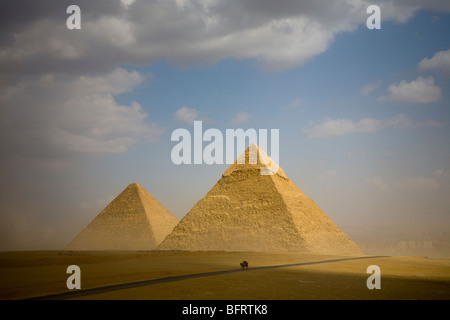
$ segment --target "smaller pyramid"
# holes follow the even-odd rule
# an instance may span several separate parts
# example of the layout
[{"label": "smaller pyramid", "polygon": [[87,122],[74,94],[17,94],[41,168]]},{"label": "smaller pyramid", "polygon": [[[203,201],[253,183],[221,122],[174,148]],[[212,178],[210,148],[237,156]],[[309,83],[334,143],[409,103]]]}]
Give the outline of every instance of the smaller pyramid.
[{"label": "smaller pyramid", "polygon": [[69,250],[154,250],[172,230],[178,224],[179,220],[149,193],[137,183],[132,183],[103,210],[91,222],[65,249]]}]

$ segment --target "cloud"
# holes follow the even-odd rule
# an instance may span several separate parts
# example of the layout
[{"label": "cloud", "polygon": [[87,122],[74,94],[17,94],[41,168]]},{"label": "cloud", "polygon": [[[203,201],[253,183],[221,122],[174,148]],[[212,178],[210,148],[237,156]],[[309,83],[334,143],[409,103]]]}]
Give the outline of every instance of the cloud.
[{"label": "cloud", "polygon": [[377,100],[382,101],[391,101],[408,104],[425,103],[430,103],[439,101],[441,98],[441,88],[435,85],[433,77],[424,78],[418,77],[417,79],[410,82],[407,82],[404,80],[397,84],[391,84],[387,90],[390,94],[386,96],[382,96]]},{"label": "cloud", "polygon": [[321,123],[313,126],[312,123],[303,128],[303,132],[307,134],[310,137],[314,138],[336,136],[359,133],[369,133],[378,131],[383,128],[388,128],[388,127],[400,129],[415,127],[431,127],[445,125],[442,123],[431,120],[427,120],[423,122],[415,122],[407,116],[403,114],[400,114],[393,117],[380,120],[372,118],[364,118],[357,122],[347,119],[327,119]]},{"label": "cloud", "polygon": [[237,111],[233,119],[231,121],[232,123],[237,124],[243,123],[247,121],[250,117],[251,115],[248,113],[244,111]]},{"label": "cloud", "polygon": [[370,83],[365,85],[361,90],[361,94],[363,94],[365,96],[369,95],[369,93],[370,93],[379,87],[379,82],[374,82],[376,83]]},{"label": "cloud", "polygon": [[136,45],[136,39],[133,30],[134,26],[132,22],[128,21],[125,19],[118,17],[101,16],[98,20],[91,22],[86,22],[84,28],[90,30],[91,34],[90,36],[97,39],[102,39],[106,44],[104,45],[109,45],[113,47],[122,48],[126,46]]},{"label": "cloud", "polygon": [[197,120],[209,122],[210,120],[209,118],[205,116],[195,109],[186,107],[187,106],[183,106],[175,112],[174,117],[175,121],[189,124],[193,124],[193,122]]},{"label": "cloud", "polygon": [[418,70],[420,71],[424,71],[433,70],[444,72],[447,76],[450,76],[450,48],[449,50],[436,52],[432,58],[431,59],[425,58],[419,62],[418,66]]},{"label": "cloud", "polygon": [[136,71],[128,71],[122,68],[116,68],[114,71],[104,76],[94,77],[81,76],[75,79],[74,83],[72,85],[74,88],[83,92],[100,93],[115,95],[131,91],[145,81],[147,77]]},{"label": "cloud", "polygon": [[135,2],[135,0],[120,0],[122,5],[126,8]]},{"label": "cloud", "polygon": [[311,128],[307,127],[303,128],[303,130],[308,136],[312,138],[344,135],[354,133],[361,133],[374,132],[380,129],[381,125],[381,121],[376,119],[365,118],[356,123],[350,120],[346,119],[327,119],[322,123],[315,126]]},{"label": "cloud", "polygon": [[0,145],[6,150],[14,150],[14,153],[36,157],[72,153],[116,153],[126,151],[128,147],[140,141],[156,141],[163,130],[156,124],[148,124],[146,120],[148,116],[138,102],[133,102],[129,105],[119,105],[113,96],[131,90],[142,83],[145,78],[138,72],[119,68],[103,77],[62,77],[50,74],[42,76],[29,78],[4,88],[4,92],[0,99],[0,107],[3,118],[0,128]]},{"label": "cloud", "polygon": [[[83,0],[76,1],[82,11],[82,29],[75,31],[65,29],[65,3],[56,4],[52,1],[41,1],[37,4],[32,1],[19,0],[5,2],[0,13],[0,69],[11,74],[37,74],[60,72],[78,74],[85,72],[91,73],[104,73],[118,65],[150,65],[162,60],[185,66],[210,64],[226,59],[253,59],[261,69],[276,71],[301,67],[316,56],[326,51],[337,35],[343,32],[351,32],[359,26],[364,26],[367,18],[366,8],[371,4],[369,0],[312,1],[294,1],[284,0],[275,4],[268,0],[224,1],[206,0],[139,1],[127,0],[116,1],[100,0],[95,1]],[[407,22],[420,8],[430,8],[448,12],[448,4],[438,1],[404,1],[384,0],[379,2],[383,15],[383,21]]]}]

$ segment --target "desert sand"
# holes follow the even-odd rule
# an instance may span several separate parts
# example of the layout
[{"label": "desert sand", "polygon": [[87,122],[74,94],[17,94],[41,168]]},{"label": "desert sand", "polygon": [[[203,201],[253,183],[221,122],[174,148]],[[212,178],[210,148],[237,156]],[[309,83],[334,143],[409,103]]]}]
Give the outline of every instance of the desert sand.
[{"label": "desert sand", "polygon": [[[190,299],[213,300],[268,299],[272,300],[324,299],[450,299],[450,260],[407,256],[370,258],[315,264],[257,269],[262,266],[278,266],[306,262],[314,262],[347,257],[341,256],[288,253],[220,252],[186,252],[140,251],[135,252],[89,251],[35,251],[31,252],[0,252],[0,299],[14,299],[37,298],[47,295],[75,291],[67,289],[66,281],[69,276],[65,271],[69,265],[78,265],[81,270],[81,290],[153,279],[226,270],[234,270],[233,272],[149,285],[128,289],[109,291],[80,297],[76,299]],[[379,265],[381,272],[381,289],[368,290],[365,282],[369,276],[366,272],[368,265]],[[242,270],[238,264],[245,259],[249,262],[249,270]]]}]

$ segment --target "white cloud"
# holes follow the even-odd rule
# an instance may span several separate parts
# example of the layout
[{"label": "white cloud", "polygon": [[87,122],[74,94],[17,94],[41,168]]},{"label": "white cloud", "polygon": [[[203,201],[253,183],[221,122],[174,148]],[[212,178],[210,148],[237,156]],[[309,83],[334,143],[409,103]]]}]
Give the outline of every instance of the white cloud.
[{"label": "white cloud", "polygon": [[177,110],[174,115],[175,120],[181,122],[192,124],[195,120],[199,120],[199,114],[197,110],[195,109],[188,108],[184,106],[183,107]]},{"label": "white cloud", "polygon": [[90,31],[90,36],[94,38],[101,38],[102,40],[115,47],[122,48],[132,45],[136,45],[136,39],[133,31],[134,25],[132,21],[129,21],[124,18],[107,16],[101,16],[99,19],[91,22],[86,22],[84,28]]},{"label": "white cloud", "polygon": [[309,137],[319,137],[336,136],[349,134],[354,133],[361,133],[374,132],[378,130],[381,126],[381,121],[375,119],[365,118],[356,123],[350,120],[346,119],[328,119],[324,121],[324,122],[313,127],[312,128],[308,127],[303,128],[303,131],[308,134]]},{"label": "white cloud", "polygon": [[122,5],[126,8],[135,2],[135,0],[120,0]]},{"label": "white cloud", "polygon": [[[338,33],[354,31],[358,26],[364,26],[367,18],[366,9],[371,2],[367,0],[313,1],[284,1],[275,5],[272,1],[224,1],[202,0],[144,1],[124,0],[107,3],[80,0],[79,5],[84,13],[82,17],[82,31],[67,37],[67,30],[61,27],[60,8],[44,2],[39,6],[39,15],[19,15],[23,9],[21,1],[11,2],[2,10],[3,14],[16,15],[19,19],[3,19],[6,24],[1,31],[4,35],[3,39],[13,39],[3,43],[0,52],[0,65],[13,73],[23,73],[24,63],[35,72],[45,73],[63,70],[67,72],[98,71],[102,72],[118,65],[148,65],[162,60],[181,65],[193,65],[214,63],[224,59],[253,59],[264,70],[280,70],[300,67],[316,56],[326,51]],[[428,1],[379,0],[384,21],[406,22],[422,7],[447,11],[446,5]],[[54,61],[56,56],[62,61]]]},{"label": "white cloud", "polygon": [[131,91],[145,81],[148,78],[136,71],[128,71],[122,68],[116,68],[114,71],[104,76],[92,77],[81,76],[76,79],[72,85],[74,89],[82,91],[84,93],[88,92],[97,93],[108,93],[114,95]]},{"label": "white cloud", "polygon": [[410,82],[407,82],[404,80],[397,84],[391,84],[387,90],[390,94],[386,96],[381,96],[378,101],[391,101],[409,104],[420,103],[429,103],[439,101],[441,98],[441,88],[435,85],[433,77],[424,78],[418,77],[417,79]]},{"label": "white cloud", "polygon": [[231,121],[232,123],[237,124],[243,123],[247,121],[250,117],[251,115],[248,113],[244,111],[237,111],[233,119]]},{"label": "white cloud", "polygon": [[412,119],[411,119],[407,116],[403,114],[399,114],[391,118],[384,119],[383,121],[383,125],[387,127],[402,128],[406,128],[414,126],[422,126],[426,124],[424,123],[414,123]]},{"label": "white cloud", "polygon": [[401,129],[415,127],[423,127],[440,126],[445,124],[431,120],[427,120],[423,122],[415,122],[407,116],[403,114],[400,114],[393,117],[380,120],[372,118],[364,118],[357,122],[347,119],[327,119],[322,123],[315,125],[311,123],[307,126],[303,128],[303,132],[307,134],[310,137],[315,138],[322,137],[339,136],[357,133],[366,133],[375,132],[383,128],[394,128]]},{"label": "white cloud", "polygon": [[126,151],[128,147],[139,141],[155,141],[163,131],[157,124],[150,124],[146,122],[148,115],[138,103],[134,102],[127,106],[117,104],[113,95],[131,90],[143,82],[145,77],[135,71],[129,71],[119,68],[103,77],[76,77],[72,79],[49,75],[26,80],[6,88],[0,100],[2,114],[7,121],[3,121],[1,127],[1,145],[11,148],[13,145],[16,152],[30,154],[38,157],[46,152],[50,155],[63,152],[102,153],[114,153]]},{"label": "white cloud", "polygon": [[[56,28],[54,22],[49,20],[41,19],[34,22],[33,25],[23,29],[21,31],[14,34],[14,43],[9,45],[3,45],[0,49],[0,69],[8,69],[9,65],[18,68],[20,64],[28,64],[28,61],[34,62],[39,61],[43,62],[37,57],[43,56],[48,59],[48,71],[41,70],[45,73],[54,71],[51,62],[55,65],[55,61],[60,61],[67,62],[67,60],[75,61],[79,61],[84,58],[85,46],[77,42],[69,41],[64,35],[61,28]],[[36,66],[37,68],[43,66]]]},{"label": "white cloud", "polygon": [[370,83],[365,85],[361,90],[361,94],[363,94],[365,96],[369,95],[369,93],[370,93],[379,87],[379,82],[374,82],[376,83]]},{"label": "white cloud", "polygon": [[189,124],[193,124],[193,122],[197,120],[202,121],[206,121],[206,122],[210,121],[210,119],[202,114],[197,110],[193,108],[189,108],[185,106],[183,106],[175,112],[174,117],[176,121],[185,123]]},{"label": "white cloud", "polygon": [[418,70],[422,71],[433,70],[441,71],[445,73],[446,75],[450,75],[450,48],[449,50],[436,52],[432,58],[431,59],[425,58],[419,62],[418,66]]}]

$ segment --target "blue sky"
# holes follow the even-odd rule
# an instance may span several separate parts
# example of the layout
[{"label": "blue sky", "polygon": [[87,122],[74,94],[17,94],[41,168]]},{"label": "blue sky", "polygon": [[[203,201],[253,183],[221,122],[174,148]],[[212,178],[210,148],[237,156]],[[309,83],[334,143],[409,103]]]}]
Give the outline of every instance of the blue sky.
[{"label": "blue sky", "polygon": [[[450,225],[450,158],[449,137],[450,40],[446,31],[450,29],[450,7],[447,1],[381,1],[382,30],[368,30],[365,25],[367,1],[344,2],[339,9],[329,7],[328,2],[284,1],[276,9],[268,2],[234,1],[227,6],[215,1],[141,2],[97,2],[97,7],[81,0],[82,29],[69,31],[61,27],[68,15],[57,15],[64,6],[46,2],[18,28],[18,17],[8,30],[2,29],[1,83],[7,90],[2,102],[2,145],[5,151],[2,161],[1,249],[48,248],[61,247],[74,236],[131,182],[138,182],[180,219],[220,178],[227,165],[173,165],[169,154],[176,143],[169,139],[176,127],[192,130],[192,120],[203,120],[204,128],[218,128],[224,133],[227,128],[280,129],[280,165],[291,180],[321,207],[338,226],[411,225]],[[19,12],[10,3],[12,16]]]}]

